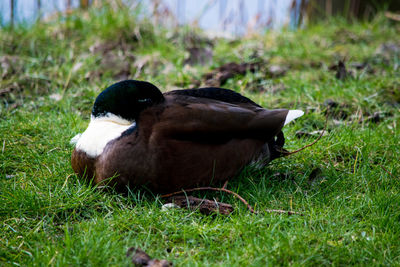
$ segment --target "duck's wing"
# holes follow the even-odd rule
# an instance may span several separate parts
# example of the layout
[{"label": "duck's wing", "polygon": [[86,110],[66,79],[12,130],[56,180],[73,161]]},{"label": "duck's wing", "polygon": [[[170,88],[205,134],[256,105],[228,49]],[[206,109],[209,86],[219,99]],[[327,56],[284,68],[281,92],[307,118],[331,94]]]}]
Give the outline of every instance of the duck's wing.
[{"label": "duck's wing", "polygon": [[[162,136],[175,139],[199,142],[223,142],[232,139],[255,139],[262,140],[266,142],[270,140],[280,132],[284,124],[288,111],[287,109],[267,110],[251,103],[229,103],[216,100],[210,98],[196,97],[185,95],[173,94],[165,95],[166,103],[165,107],[159,117],[158,122],[154,124],[153,133],[157,136]],[[147,119],[143,118],[144,122]]]},{"label": "duck's wing", "polygon": [[262,108],[260,106],[248,98],[232,90],[222,88],[212,87],[204,87],[206,88],[190,89],[176,90],[165,93],[164,95],[172,95],[189,96],[194,97],[211,99],[220,101],[228,103],[237,104],[244,103],[253,105]]}]

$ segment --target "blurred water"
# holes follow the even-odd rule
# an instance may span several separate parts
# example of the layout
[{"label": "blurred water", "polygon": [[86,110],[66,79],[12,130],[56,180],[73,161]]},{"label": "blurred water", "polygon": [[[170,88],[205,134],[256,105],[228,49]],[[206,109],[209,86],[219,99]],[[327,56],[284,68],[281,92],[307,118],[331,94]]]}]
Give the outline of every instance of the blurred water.
[{"label": "blurred water", "polygon": [[[14,11],[15,21],[18,23],[25,23],[29,24],[34,22],[39,16],[47,16],[54,13],[54,12],[66,10],[67,0],[41,0],[41,15],[39,12],[37,5],[37,0],[14,0],[15,4]],[[2,25],[8,24],[10,22],[11,12],[11,0],[0,0],[0,16]],[[72,7],[79,7],[79,0],[71,0]]]},{"label": "blurred water", "polygon": [[[205,30],[222,33],[221,32],[240,35],[251,30],[270,28],[278,28],[284,25],[291,23],[289,11],[293,0],[206,0],[161,0],[160,8],[168,9],[176,18],[178,24],[190,24],[196,21],[199,26]],[[22,23],[31,24],[39,17],[45,17],[58,11],[65,11],[67,0],[41,0],[41,10],[40,14],[37,5],[37,0],[15,0],[15,23]],[[10,21],[10,4],[11,0],[0,0],[0,18],[1,25],[7,25]],[[153,1],[138,1],[144,6],[148,16],[152,15]],[[71,7],[79,7],[79,0],[71,0]],[[123,0],[129,4],[139,2],[132,0]]]}]

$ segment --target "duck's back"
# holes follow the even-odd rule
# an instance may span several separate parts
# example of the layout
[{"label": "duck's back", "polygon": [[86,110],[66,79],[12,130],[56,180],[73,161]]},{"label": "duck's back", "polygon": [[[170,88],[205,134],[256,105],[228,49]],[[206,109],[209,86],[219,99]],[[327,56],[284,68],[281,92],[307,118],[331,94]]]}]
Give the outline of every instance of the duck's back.
[{"label": "duck's back", "polygon": [[169,192],[201,185],[208,185],[216,181],[224,181],[231,178],[242,168],[254,159],[259,156],[263,149],[281,132],[288,110],[267,110],[262,108],[249,99],[229,90],[216,88],[199,89],[175,91],[164,94],[165,102],[147,109],[142,112],[137,123],[137,127],[107,145],[97,164],[96,173],[101,180],[114,175],[118,172],[117,185],[141,185],[146,184],[150,189],[160,192]]},{"label": "duck's back", "polygon": [[164,96],[188,96],[190,97],[211,99],[234,104],[250,104],[256,107],[262,107],[257,104],[248,98],[232,90],[222,88],[212,87],[207,87],[203,88],[193,89],[175,90],[171,91],[164,94]]}]

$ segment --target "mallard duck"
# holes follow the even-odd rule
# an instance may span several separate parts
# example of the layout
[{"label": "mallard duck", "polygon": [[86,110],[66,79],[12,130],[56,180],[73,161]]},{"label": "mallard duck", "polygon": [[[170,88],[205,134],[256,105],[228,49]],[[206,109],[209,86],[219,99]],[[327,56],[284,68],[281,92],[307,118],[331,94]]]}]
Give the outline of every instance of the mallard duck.
[{"label": "mallard duck", "polygon": [[155,192],[163,193],[226,181],[232,178],[245,166],[252,163],[264,165],[270,161],[281,156],[284,143],[282,127],[304,113],[299,110],[276,109],[272,110],[264,109],[253,101],[231,90],[213,87],[170,91],[163,94],[158,88],[149,82],[132,80],[127,80],[113,84],[98,95],[94,103],[88,128],[81,134],[73,138],[72,142],[76,144],[71,161],[73,170],[81,176],[86,177],[96,184],[110,184],[120,191],[127,187],[144,186]]}]

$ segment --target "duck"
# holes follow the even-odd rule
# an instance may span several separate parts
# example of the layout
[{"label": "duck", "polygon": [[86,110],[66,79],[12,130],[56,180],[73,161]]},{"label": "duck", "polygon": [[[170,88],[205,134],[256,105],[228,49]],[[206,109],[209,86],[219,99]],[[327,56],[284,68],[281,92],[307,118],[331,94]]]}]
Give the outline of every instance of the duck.
[{"label": "duck", "polygon": [[123,80],[108,87],[98,95],[94,102],[88,127],[84,132],[75,136],[71,141],[75,146],[71,158],[71,164],[75,173],[92,183],[103,186],[111,186],[118,191],[124,191],[130,188],[144,187],[156,193],[166,193],[198,186],[207,186],[228,181],[249,164],[264,166],[273,160],[282,156],[285,139],[282,131],[282,127],[305,113],[300,110],[276,109],[266,109],[244,96],[232,90],[214,87],[175,90],[163,93],[153,84],[145,81],[131,80]]}]

